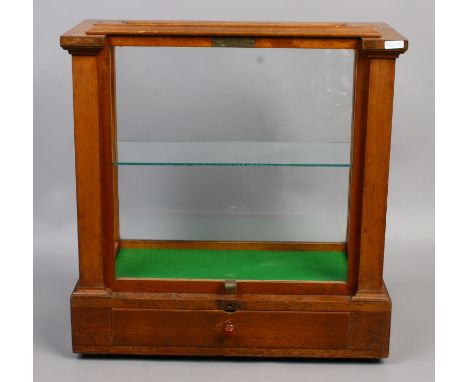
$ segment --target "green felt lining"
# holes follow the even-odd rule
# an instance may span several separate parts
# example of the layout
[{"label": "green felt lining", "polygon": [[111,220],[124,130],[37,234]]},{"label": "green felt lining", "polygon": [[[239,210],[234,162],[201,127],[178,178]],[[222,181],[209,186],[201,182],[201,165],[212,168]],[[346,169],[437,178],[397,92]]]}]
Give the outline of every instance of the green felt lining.
[{"label": "green felt lining", "polygon": [[263,280],[292,280],[315,281],[347,281],[347,259],[345,251],[280,251],[258,250],[221,250],[199,249],[153,249],[125,248],[120,250],[116,260],[116,274],[118,278],[210,279]]}]

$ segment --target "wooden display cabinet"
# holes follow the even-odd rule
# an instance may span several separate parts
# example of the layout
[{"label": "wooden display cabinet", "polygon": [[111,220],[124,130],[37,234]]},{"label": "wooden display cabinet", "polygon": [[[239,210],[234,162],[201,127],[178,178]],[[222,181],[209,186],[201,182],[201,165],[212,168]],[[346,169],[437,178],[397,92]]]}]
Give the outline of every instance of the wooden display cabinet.
[{"label": "wooden display cabinet", "polygon": [[[71,309],[73,352],[90,354],[125,354],[223,356],[376,358],[388,357],[392,303],[382,280],[395,63],[396,58],[407,50],[408,41],[385,23],[294,23],[248,22],[128,21],[86,20],[61,36],[60,43],[72,55],[79,257],[79,280],[71,296]],[[327,146],[300,146],[263,143],[224,143],[223,147],[189,145],[189,152],[180,162],[170,157],[183,148],[159,142],[148,149],[129,148],[117,141],[115,47],[193,47],[226,50],[232,48],[274,50],[282,49],[333,52],[343,50],[352,50],[352,105],[345,163],[325,161],[320,155],[331,156],[337,149],[330,138]],[[349,175],[345,238],[339,241],[327,240],[282,240],[260,235],[258,240],[189,240],[185,237],[172,239],[122,236],[119,227],[119,196],[118,189],[120,165],[139,163],[170,166],[277,166],[334,168],[346,167]],[[136,159],[128,151],[141,155],[146,150],[149,157]],[[218,153],[219,163],[209,158],[212,152]],[[119,157],[128,154],[130,163],[123,163]],[[244,161],[242,151],[254,155]],[[275,152],[283,153],[279,163],[275,158]]]}]

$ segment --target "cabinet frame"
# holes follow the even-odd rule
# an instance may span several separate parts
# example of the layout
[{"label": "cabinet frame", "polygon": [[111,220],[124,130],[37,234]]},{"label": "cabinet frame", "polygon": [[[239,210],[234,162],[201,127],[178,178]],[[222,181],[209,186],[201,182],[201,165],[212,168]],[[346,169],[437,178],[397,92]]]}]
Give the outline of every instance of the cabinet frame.
[{"label": "cabinet frame", "polygon": [[[249,310],[258,299],[270,304],[268,310],[281,310],[307,300],[299,310],[328,311],[334,303],[342,302],[342,310],[358,318],[362,309],[384,313],[374,324],[389,329],[389,314],[391,305],[383,280],[384,245],[395,67],[396,58],[408,48],[408,41],[385,23],[315,23],[120,21],[86,20],[60,37],[60,43],[72,56],[79,260],[79,280],[71,298],[74,351],[87,353],[204,354],[202,350],[186,353],[182,351],[122,349],[112,344],[111,310],[117,306],[134,306],[133,298],[145,305],[160,307],[153,298],[161,303],[165,301],[174,309],[199,309],[198,303],[219,310],[219,301],[238,301],[243,310]],[[256,48],[355,49],[354,106],[352,131],[347,243],[155,241],[120,240],[118,217],[118,167],[113,165],[116,156],[115,46],[178,47],[213,48],[215,38],[236,42],[248,38],[254,40]],[[125,247],[156,248],[198,248],[311,250],[329,249],[346,250],[348,258],[348,282],[254,281],[238,281],[237,295],[224,294],[224,280],[122,279],[115,278],[115,259],[120,249]],[[383,328],[383,347],[376,350],[368,342],[366,350],[349,348],[340,352],[308,349],[305,353],[289,350],[277,350],[268,355],[289,356],[303,356],[384,357],[388,352],[388,333]],[[102,317],[107,336],[100,328],[86,327],[83,316]],[[94,332],[106,338],[105,345],[93,342],[82,333]],[[247,352],[227,350],[223,347],[215,354],[228,355],[253,355]],[[351,318],[350,337],[357,324]]]}]

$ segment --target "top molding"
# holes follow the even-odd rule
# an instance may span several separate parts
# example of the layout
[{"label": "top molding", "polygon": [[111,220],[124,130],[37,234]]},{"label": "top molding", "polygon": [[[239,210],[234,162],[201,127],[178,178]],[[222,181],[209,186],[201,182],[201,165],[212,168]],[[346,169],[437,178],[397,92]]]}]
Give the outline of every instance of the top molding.
[{"label": "top molding", "polygon": [[392,56],[396,57],[407,50],[409,41],[385,23],[326,23],[304,22],[248,22],[226,21],[165,21],[85,20],[61,36],[60,41],[61,46],[73,54],[94,54],[105,46],[107,36],[130,36],[134,37],[157,36],[212,37],[279,37],[321,39],[358,39],[362,40],[361,49],[371,56]]}]

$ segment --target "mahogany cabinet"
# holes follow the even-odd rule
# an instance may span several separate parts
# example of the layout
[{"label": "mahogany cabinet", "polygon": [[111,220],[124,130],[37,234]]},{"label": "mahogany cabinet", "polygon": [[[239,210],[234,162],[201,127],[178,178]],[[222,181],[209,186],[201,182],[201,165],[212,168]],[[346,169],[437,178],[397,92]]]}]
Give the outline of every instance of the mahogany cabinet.
[{"label": "mahogany cabinet", "polygon": [[99,354],[381,358],[389,356],[391,301],[382,279],[394,80],[396,58],[407,50],[408,41],[385,23],[316,23],[86,20],[61,36],[60,43],[72,56],[79,260],[79,279],[71,297],[73,352]]}]

